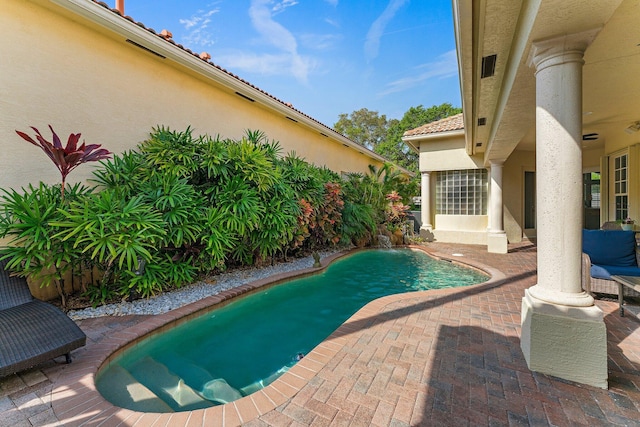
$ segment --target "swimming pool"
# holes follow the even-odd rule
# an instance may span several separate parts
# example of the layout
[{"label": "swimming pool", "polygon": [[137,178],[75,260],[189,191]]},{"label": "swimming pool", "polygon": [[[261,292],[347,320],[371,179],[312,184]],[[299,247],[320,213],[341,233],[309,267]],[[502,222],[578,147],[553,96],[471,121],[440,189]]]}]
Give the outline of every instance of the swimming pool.
[{"label": "swimming pool", "polygon": [[168,331],[142,340],[113,359],[97,376],[97,389],[115,405],[143,412],[166,412],[192,410],[232,401],[256,391],[270,383],[296,363],[297,359],[315,347],[365,304],[382,296],[412,291],[461,286],[486,281],[487,275],[444,261],[437,261],[420,251],[401,249],[361,251],[338,260],[320,274],[290,281],[240,298],[223,307],[209,311]]}]

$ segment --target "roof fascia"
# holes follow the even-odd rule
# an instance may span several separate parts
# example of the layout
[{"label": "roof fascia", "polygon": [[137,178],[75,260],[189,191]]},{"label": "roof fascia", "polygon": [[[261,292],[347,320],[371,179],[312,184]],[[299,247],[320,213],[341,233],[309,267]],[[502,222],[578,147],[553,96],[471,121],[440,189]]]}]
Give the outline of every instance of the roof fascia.
[{"label": "roof fascia", "polygon": [[460,129],[458,130],[440,132],[428,134],[415,135],[411,136],[403,137],[402,140],[405,143],[413,150],[418,153],[420,152],[418,147],[421,142],[430,142],[436,140],[440,140],[452,138],[457,137],[466,137],[465,129]]}]

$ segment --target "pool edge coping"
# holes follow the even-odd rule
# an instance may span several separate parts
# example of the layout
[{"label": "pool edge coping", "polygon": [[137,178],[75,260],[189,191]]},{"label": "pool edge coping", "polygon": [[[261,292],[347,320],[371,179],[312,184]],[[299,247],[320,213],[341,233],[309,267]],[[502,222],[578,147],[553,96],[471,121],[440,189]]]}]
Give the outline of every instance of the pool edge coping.
[{"label": "pool edge coping", "polygon": [[108,423],[108,419],[120,420],[120,425],[132,425],[138,423],[160,423],[171,426],[181,418],[185,418],[185,422],[191,418],[202,418],[202,426],[208,420],[217,419],[226,426],[247,423],[275,409],[294,397],[310,380],[316,376],[347,343],[347,336],[354,332],[349,324],[362,319],[379,315],[390,304],[427,293],[433,297],[465,292],[480,287],[493,287],[503,283],[506,276],[503,272],[473,260],[457,258],[431,250],[427,247],[418,245],[408,245],[404,248],[422,251],[433,257],[480,270],[490,275],[488,281],[463,287],[411,292],[384,296],[368,303],[350,317],[287,372],[265,388],[228,404],[190,411],[167,413],[145,413],[117,407],[102,397],[95,385],[96,375],[101,368],[118,354],[131,346],[134,341],[174,326],[200,314],[214,305],[224,304],[239,296],[291,279],[315,274],[325,269],[335,260],[369,248],[360,248],[338,252],[323,259],[323,266],[316,268],[312,267],[269,276],[194,302],[163,314],[153,316],[135,325],[117,332],[87,350],[80,360],[68,366],[60,375],[51,392],[51,406],[58,420],[65,425],[95,424]]}]

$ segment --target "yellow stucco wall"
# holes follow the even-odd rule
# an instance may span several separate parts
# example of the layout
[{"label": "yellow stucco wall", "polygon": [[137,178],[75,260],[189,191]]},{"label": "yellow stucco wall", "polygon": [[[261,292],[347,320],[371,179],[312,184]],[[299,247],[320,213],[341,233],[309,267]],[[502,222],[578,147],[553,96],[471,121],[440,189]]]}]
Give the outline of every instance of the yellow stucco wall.
[{"label": "yellow stucco wall", "polygon": [[524,178],[525,172],[531,172],[535,171],[535,151],[515,150],[505,162],[503,172],[503,192],[504,214],[504,225],[507,236],[509,242],[518,242],[522,241],[523,235],[524,213]]},{"label": "yellow stucco wall", "polygon": [[420,170],[431,171],[459,170],[466,169],[477,169],[483,167],[483,160],[481,156],[476,156],[472,157],[466,154],[464,134],[450,138],[438,139],[429,139],[419,142],[419,160]]},{"label": "yellow stucco wall", "polygon": [[[51,124],[64,142],[71,132],[81,132],[86,143],[97,143],[114,152],[121,152],[144,140],[154,126],[162,125],[181,131],[191,124],[195,135],[208,133],[226,138],[240,138],[246,129],[263,130],[270,139],[279,140],[285,154],[292,150],[312,163],[328,167],[336,172],[349,171],[366,172],[370,163],[380,167],[380,161],[342,144],[337,138],[322,136],[319,131],[291,121],[281,114],[244,99],[169,59],[162,59],[125,42],[124,37],[102,28],[52,3],[41,0],[4,0],[0,17],[0,51],[2,55],[0,78],[0,138],[3,154],[0,158],[0,188],[18,188],[41,180],[51,183],[59,182],[59,173],[39,149],[21,140],[15,133],[16,129],[31,132],[29,126],[38,127],[47,139],[51,136],[46,124]],[[79,166],[69,177],[69,182],[81,181],[91,177],[92,164]]]}]

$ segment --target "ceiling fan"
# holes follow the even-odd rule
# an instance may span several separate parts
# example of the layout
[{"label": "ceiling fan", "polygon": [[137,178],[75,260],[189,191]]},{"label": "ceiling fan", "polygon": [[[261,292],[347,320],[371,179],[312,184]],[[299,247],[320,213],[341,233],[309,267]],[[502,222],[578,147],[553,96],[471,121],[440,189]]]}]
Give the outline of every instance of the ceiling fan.
[{"label": "ceiling fan", "polygon": [[582,140],[585,141],[597,140],[599,138],[599,134],[597,133],[590,133],[582,135]]}]

